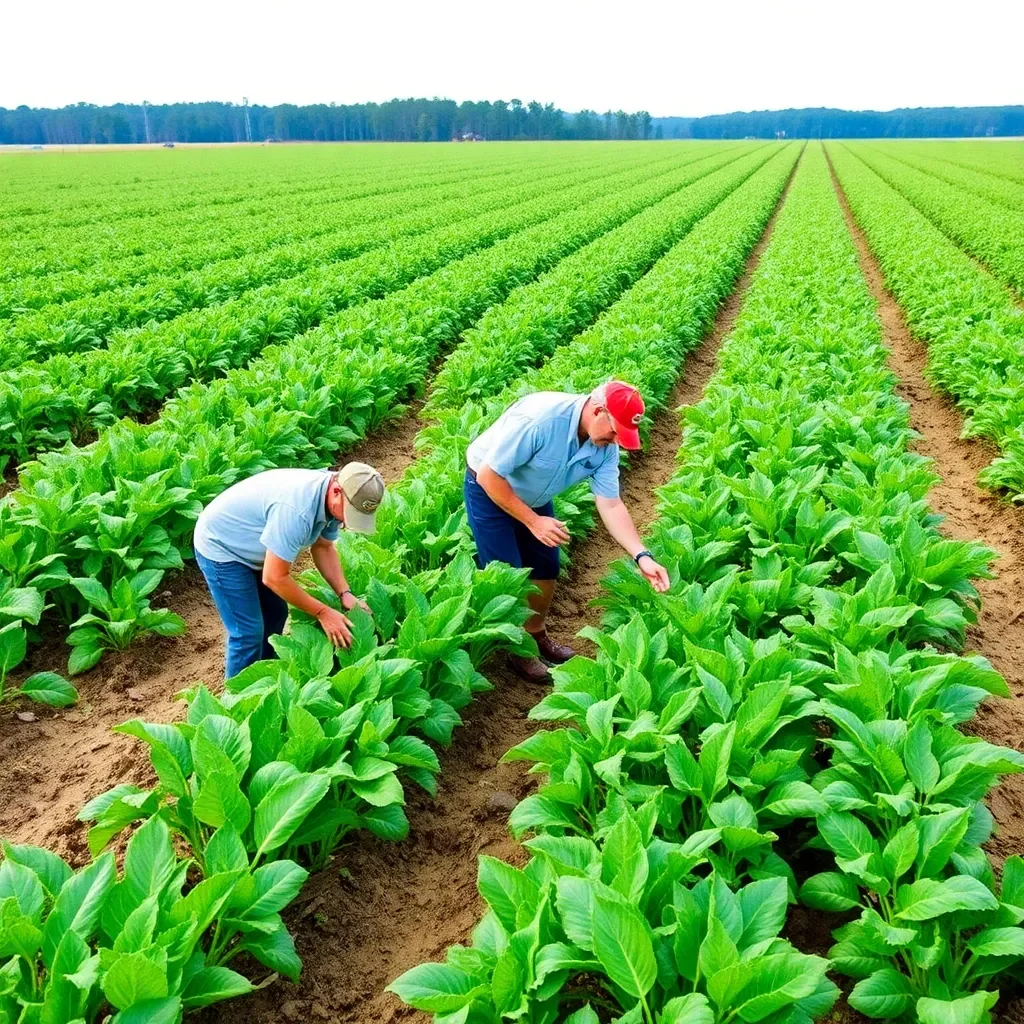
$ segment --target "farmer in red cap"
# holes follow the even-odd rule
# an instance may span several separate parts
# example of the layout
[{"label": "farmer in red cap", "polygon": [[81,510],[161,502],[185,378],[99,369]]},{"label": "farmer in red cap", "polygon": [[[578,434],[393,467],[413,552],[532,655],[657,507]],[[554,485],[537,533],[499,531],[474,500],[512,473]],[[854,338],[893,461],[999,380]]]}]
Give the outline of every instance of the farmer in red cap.
[{"label": "farmer in red cap", "polygon": [[512,657],[510,662],[517,673],[531,682],[549,682],[548,664],[562,664],[576,652],[548,637],[545,624],[559,570],[559,547],[570,539],[564,523],[554,518],[552,498],[581,480],[589,479],[599,514],[612,537],[633,559],[658,593],[669,589],[668,572],[644,549],[631,517],[619,494],[619,447],[634,451],[641,448],[638,427],[644,413],[644,401],[635,386],[613,380],[584,395],[541,391],[518,400],[468,448],[464,497],[481,567],[494,560],[531,569],[531,581],[541,590],[529,600],[535,615],[525,625],[537,642],[541,658]]}]

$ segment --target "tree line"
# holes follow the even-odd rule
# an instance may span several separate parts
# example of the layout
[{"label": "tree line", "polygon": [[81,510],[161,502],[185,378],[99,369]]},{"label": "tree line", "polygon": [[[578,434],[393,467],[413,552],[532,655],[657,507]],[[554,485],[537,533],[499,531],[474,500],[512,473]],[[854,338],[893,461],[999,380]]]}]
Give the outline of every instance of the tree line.
[{"label": "tree line", "polygon": [[652,137],[652,118],[648,112],[597,111],[585,110],[569,114],[549,103],[498,100],[460,103],[436,99],[395,99],[385,103],[249,106],[222,102],[99,106],[81,103],[57,109],[19,107],[12,110],[0,108],[0,144],[45,145],[118,144],[153,142],[239,142],[247,140],[246,112],[252,140],[309,141],[445,141],[466,136],[490,140],[645,139]]},{"label": "tree line", "polygon": [[669,138],[723,139],[762,138],[876,138],[1024,136],[1024,106],[900,109],[882,112],[817,108],[729,113],[696,118],[676,117],[653,118],[648,111],[564,111],[549,103],[496,100],[458,103],[452,100],[415,98],[380,103],[250,106],[229,103],[123,104],[104,106],[80,103],[57,109],[20,107],[0,110],[0,144],[37,145],[126,144],[147,142],[239,142],[247,139],[246,112],[252,141],[443,141],[463,137],[493,140],[639,140]]},{"label": "tree line", "polygon": [[[687,124],[663,126],[665,137],[688,137],[706,139],[774,138],[783,132],[787,138],[813,139],[822,138],[930,138],[1008,136],[1024,135],[1024,106],[969,107],[902,108],[889,111],[852,111],[828,108],[815,108],[744,112],[707,116],[690,120]],[[684,119],[663,119],[667,121],[680,121]]]}]

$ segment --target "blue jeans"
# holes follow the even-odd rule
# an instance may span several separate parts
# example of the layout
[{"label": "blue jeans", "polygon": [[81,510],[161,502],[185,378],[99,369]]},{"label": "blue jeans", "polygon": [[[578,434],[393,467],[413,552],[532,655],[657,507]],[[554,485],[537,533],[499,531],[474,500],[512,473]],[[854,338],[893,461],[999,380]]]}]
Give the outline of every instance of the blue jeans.
[{"label": "blue jeans", "polygon": [[197,563],[206,581],[218,612],[227,630],[227,645],[225,679],[230,679],[258,660],[274,658],[276,654],[268,642],[270,637],[281,633],[287,620],[288,604],[262,583],[261,573],[239,562],[214,562],[195,551]]},{"label": "blue jeans", "polygon": [[[463,488],[468,520],[477,546],[477,564],[482,568],[492,561],[502,561],[517,568],[529,567],[531,580],[554,580],[558,578],[560,561],[558,548],[545,546],[521,523],[494,503],[477,481],[474,471],[467,468]],[[533,509],[539,516],[553,516],[553,503],[549,501],[542,506]]]}]

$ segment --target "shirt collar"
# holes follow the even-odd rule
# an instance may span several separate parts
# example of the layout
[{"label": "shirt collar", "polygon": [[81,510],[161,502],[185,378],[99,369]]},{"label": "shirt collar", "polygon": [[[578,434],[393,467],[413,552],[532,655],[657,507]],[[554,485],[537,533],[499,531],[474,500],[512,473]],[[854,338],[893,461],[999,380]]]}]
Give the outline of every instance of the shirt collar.
[{"label": "shirt collar", "polygon": [[588,438],[581,444],[578,433],[583,409],[588,399],[589,395],[582,395],[574,402],[569,424],[568,449],[569,453],[574,453],[586,443],[590,440]]},{"label": "shirt collar", "polygon": [[315,524],[322,524],[326,525],[330,522],[341,522],[333,516],[328,514],[326,507],[326,493],[333,475],[333,470],[324,470],[324,479],[318,491],[317,512],[315,520]]}]

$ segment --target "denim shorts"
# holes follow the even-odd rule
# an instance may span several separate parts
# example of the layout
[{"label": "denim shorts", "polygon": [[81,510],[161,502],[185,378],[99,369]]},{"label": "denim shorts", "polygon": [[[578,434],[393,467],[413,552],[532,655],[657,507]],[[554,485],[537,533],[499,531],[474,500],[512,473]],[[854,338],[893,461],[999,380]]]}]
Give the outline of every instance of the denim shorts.
[{"label": "denim shorts", "polygon": [[[475,473],[467,468],[464,483],[464,498],[469,522],[477,547],[477,563],[481,568],[493,561],[501,561],[513,566],[530,568],[530,578],[536,580],[554,580],[558,577],[560,561],[558,547],[549,547],[534,537],[527,527],[496,505],[476,480]],[[551,501],[532,510],[539,515],[553,516],[553,505]]]}]

